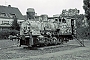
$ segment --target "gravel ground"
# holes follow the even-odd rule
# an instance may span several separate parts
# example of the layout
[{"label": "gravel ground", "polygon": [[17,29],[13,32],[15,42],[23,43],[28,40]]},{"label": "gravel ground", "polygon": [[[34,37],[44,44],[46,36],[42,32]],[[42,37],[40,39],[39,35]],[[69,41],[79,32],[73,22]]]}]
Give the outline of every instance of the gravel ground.
[{"label": "gravel ground", "polygon": [[63,45],[58,46],[56,47],[50,48],[40,49],[32,50],[21,47],[17,47],[17,45],[16,47],[17,41],[13,40],[15,41],[5,40],[0,40],[0,49],[1,47],[0,52],[0,60],[90,60],[90,41],[89,40],[85,40],[85,46],[87,47],[80,47],[78,43],[75,41],[71,41],[67,43],[66,43]]}]

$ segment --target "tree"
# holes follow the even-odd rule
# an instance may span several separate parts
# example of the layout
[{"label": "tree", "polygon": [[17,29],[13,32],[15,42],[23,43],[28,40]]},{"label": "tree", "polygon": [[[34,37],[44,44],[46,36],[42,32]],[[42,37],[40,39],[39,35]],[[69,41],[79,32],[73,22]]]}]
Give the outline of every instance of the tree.
[{"label": "tree", "polygon": [[[87,32],[88,36],[90,36],[90,0],[83,0],[84,5],[83,8],[85,11],[85,16],[87,19],[87,20],[89,27],[87,28],[88,32],[88,34]],[[90,38],[90,37],[89,37],[89,38]]]},{"label": "tree", "polygon": [[90,20],[90,0],[84,0],[84,2],[83,0],[84,4],[83,8],[85,11],[85,15],[88,20]]},{"label": "tree", "polygon": [[12,29],[16,30],[20,30],[20,27],[18,23],[17,24],[17,20],[16,16],[13,17],[14,21],[12,23],[12,27],[11,25]]}]

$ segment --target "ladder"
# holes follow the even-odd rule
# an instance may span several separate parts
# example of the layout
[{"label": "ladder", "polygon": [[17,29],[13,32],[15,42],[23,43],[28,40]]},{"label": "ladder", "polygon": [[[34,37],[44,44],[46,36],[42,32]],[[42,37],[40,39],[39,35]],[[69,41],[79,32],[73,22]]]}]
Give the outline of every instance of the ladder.
[{"label": "ladder", "polygon": [[75,35],[71,35],[74,36],[72,37],[76,39],[75,40],[81,45],[79,46],[85,47],[84,42],[84,40],[82,40],[78,39]]},{"label": "ladder", "polygon": [[[82,40],[78,39],[76,35],[74,34],[74,30],[72,29],[75,29],[74,23],[74,19],[71,19],[71,23],[72,31],[72,37],[75,38],[75,39],[80,45],[84,47],[85,45],[84,44],[84,40]],[[77,32],[75,33],[82,37],[82,35]]]}]

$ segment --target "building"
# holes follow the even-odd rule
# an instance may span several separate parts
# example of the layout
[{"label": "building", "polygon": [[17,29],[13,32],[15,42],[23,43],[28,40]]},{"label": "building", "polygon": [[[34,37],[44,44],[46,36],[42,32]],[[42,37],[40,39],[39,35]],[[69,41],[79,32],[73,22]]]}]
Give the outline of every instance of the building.
[{"label": "building", "polygon": [[0,6],[0,30],[5,29],[10,29],[12,24],[13,19],[14,21],[13,17],[16,16],[18,20],[17,20],[19,24],[23,21],[25,20],[25,19],[21,13],[18,8],[14,7],[10,7],[12,6],[10,5],[6,6]]}]

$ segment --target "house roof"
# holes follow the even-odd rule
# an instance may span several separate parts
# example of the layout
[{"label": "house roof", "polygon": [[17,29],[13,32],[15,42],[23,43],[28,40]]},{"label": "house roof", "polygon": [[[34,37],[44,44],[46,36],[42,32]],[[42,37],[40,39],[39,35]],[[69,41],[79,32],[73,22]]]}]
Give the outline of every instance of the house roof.
[{"label": "house roof", "polygon": [[14,7],[12,7],[9,5],[7,6],[0,6],[0,14],[3,13],[7,14],[6,15],[5,17],[0,16],[0,18],[11,18],[10,14],[15,14],[18,19],[25,19],[21,13],[18,8]]}]

